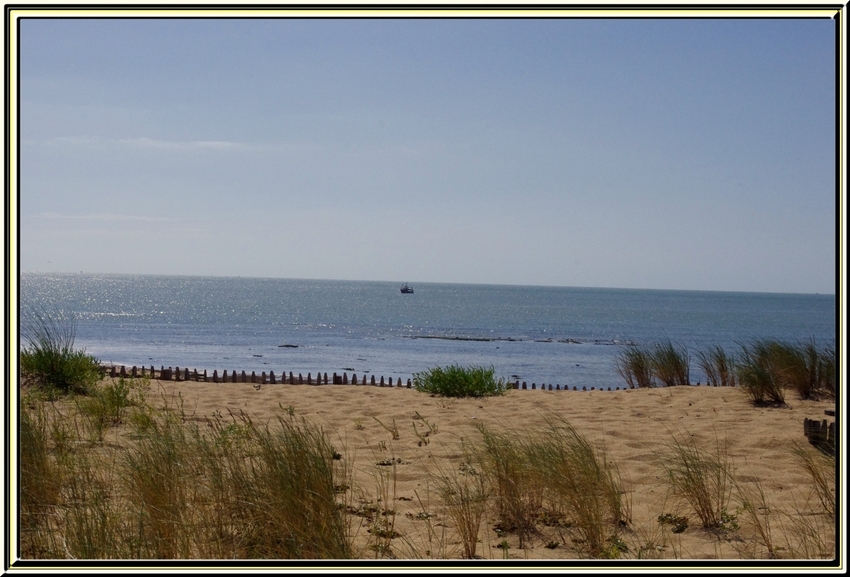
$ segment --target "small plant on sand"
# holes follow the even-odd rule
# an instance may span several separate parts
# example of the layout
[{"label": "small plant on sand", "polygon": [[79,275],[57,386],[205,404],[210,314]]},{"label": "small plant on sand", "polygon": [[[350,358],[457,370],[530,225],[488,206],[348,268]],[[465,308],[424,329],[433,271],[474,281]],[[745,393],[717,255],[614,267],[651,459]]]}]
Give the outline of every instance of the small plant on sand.
[{"label": "small plant on sand", "polygon": [[493,367],[487,368],[479,366],[463,367],[456,365],[431,368],[413,375],[413,385],[416,390],[434,395],[449,397],[481,397],[499,395],[506,393],[509,387],[505,380],[494,376],[495,372]]},{"label": "small plant on sand", "polygon": [[726,353],[722,347],[718,346],[714,346],[705,351],[698,351],[697,354],[699,366],[705,374],[707,378],[707,384],[710,386],[735,386],[735,358]]},{"label": "small plant on sand", "polygon": [[[430,442],[428,438],[430,436],[437,433],[437,425],[430,423],[416,411],[416,420],[413,421],[414,432],[419,439],[419,446],[427,446]],[[425,425],[426,429],[423,433],[420,433],[417,425],[417,421],[421,421]]]},{"label": "small plant on sand", "polygon": [[680,437],[674,436],[666,454],[661,457],[660,462],[667,476],[672,494],[690,505],[705,528],[722,530],[732,528],[735,519],[728,512],[733,483],[731,462],[724,444],[717,440],[715,452],[707,452],[697,447],[696,443],[690,435],[685,434]]},{"label": "small plant on sand", "polygon": [[631,388],[648,388],[654,386],[654,377],[652,367],[652,359],[651,352],[637,345],[627,345],[620,353],[616,360],[616,368],[618,372],[624,379]]},{"label": "small plant on sand", "polygon": [[74,317],[60,312],[49,312],[40,308],[32,308],[22,312],[21,336],[25,343],[20,353],[20,365],[22,381],[46,389],[52,389],[62,393],[73,392],[84,393],[99,380],[101,374],[97,360],[83,351],[73,349],[76,332],[76,321]]},{"label": "small plant on sand", "polygon": [[399,440],[400,437],[398,428],[395,422],[394,418],[392,428],[386,425],[376,417],[373,417],[375,421],[376,421],[386,430],[391,434],[393,440]]},{"label": "small plant on sand", "polygon": [[130,381],[123,378],[109,382],[89,387],[89,395],[75,400],[79,411],[86,419],[85,423],[90,435],[90,441],[95,442],[102,441],[104,432],[111,426],[119,424],[123,421],[126,410],[133,403],[130,397],[131,389]]}]

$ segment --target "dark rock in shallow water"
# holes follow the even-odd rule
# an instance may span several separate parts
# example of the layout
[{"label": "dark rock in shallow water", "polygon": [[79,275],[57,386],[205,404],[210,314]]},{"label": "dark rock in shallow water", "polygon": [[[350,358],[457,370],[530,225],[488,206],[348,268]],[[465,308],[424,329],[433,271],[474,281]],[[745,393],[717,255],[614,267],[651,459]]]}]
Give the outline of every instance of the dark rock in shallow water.
[{"label": "dark rock in shallow water", "polygon": [[298,348],[298,345],[288,344],[281,344],[283,345],[278,345],[278,348]]}]

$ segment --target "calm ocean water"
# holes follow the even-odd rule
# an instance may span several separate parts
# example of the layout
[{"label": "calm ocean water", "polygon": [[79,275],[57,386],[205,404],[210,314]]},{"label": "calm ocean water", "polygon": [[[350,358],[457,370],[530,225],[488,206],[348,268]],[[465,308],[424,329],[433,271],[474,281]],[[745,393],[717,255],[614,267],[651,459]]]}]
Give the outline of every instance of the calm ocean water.
[{"label": "calm ocean water", "polygon": [[[625,343],[650,344],[666,338],[693,351],[715,343],[733,352],[757,337],[836,343],[836,296],[816,295],[414,283],[414,295],[400,294],[400,283],[380,282],[129,275],[23,273],[20,279],[21,308],[39,306],[73,313],[77,320],[76,345],[105,362],[132,365],[176,366],[203,369],[290,372],[343,372],[407,379],[426,368],[451,364],[493,366],[500,377],[529,382],[606,388],[624,385],[614,367],[614,359]],[[692,361],[691,381],[705,381]]]}]

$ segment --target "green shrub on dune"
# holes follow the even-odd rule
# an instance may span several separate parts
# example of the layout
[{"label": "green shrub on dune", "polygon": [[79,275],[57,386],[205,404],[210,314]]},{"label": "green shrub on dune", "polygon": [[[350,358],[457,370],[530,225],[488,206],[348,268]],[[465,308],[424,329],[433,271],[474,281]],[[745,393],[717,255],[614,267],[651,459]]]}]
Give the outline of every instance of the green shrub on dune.
[{"label": "green shrub on dune", "polygon": [[450,397],[479,397],[501,395],[507,391],[509,386],[503,378],[496,379],[494,367],[487,368],[479,366],[462,367],[455,365],[444,367],[436,367],[414,374],[413,379],[414,388],[419,391],[435,395]]},{"label": "green shrub on dune", "polygon": [[76,332],[76,322],[73,316],[37,309],[30,309],[23,314],[21,328],[21,337],[27,343],[22,348],[20,355],[20,368],[23,381],[48,389],[54,389],[64,393],[69,392],[85,393],[100,379],[100,372],[97,360],[83,350],[75,350],[73,346]]}]

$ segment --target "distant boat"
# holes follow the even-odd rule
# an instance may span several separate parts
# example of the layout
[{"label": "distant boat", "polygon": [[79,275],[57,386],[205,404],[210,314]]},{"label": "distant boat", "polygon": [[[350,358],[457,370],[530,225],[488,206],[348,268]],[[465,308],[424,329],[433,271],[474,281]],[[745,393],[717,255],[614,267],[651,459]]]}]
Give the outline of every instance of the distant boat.
[{"label": "distant boat", "polygon": [[404,283],[400,290],[402,294],[413,294],[414,292],[413,288],[409,287],[407,283]]}]

